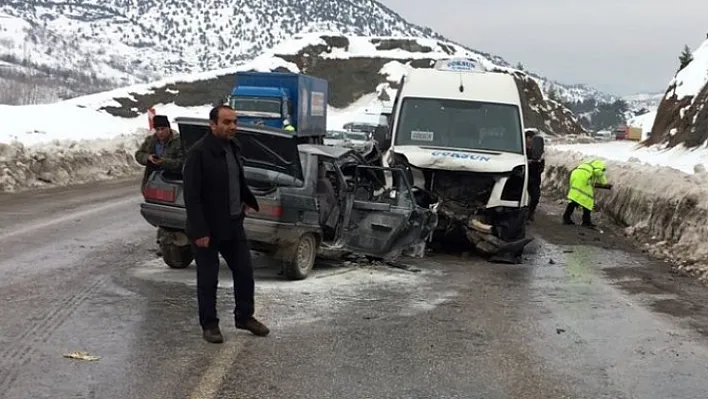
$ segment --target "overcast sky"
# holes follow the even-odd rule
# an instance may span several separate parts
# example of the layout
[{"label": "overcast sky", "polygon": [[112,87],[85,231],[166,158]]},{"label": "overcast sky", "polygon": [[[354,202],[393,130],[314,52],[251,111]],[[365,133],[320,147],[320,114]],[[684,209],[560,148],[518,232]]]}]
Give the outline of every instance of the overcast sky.
[{"label": "overcast sky", "polygon": [[685,43],[694,49],[705,39],[708,31],[708,0],[438,0],[378,0],[411,22],[430,27],[447,37],[470,47],[501,56],[513,64],[520,62],[528,69],[564,83],[586,83],[599,89],[616,94],[631,94],[639,92],[663,92],[678,67],[678,56]]}]

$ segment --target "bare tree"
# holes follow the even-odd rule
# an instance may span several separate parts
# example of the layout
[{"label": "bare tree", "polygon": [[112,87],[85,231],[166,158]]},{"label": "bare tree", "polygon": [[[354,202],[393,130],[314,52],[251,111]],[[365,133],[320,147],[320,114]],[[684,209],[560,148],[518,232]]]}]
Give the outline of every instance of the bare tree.
[{"label": "bare tree", "polygon": [[36,104],[40,99],[41,94],[40,87],[37,80],[37,72],[32,66],[30,55],[30,50],[26,41],[23,45],[23,57],[15,63],[11,63],[3,68],[0,72],[0,89],[0,103],[4,104],[17,105]]}]

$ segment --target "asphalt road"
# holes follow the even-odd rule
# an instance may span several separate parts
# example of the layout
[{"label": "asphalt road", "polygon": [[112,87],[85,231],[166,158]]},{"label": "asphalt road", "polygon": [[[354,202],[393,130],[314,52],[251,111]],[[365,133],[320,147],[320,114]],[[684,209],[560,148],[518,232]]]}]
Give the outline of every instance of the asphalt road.
[{"label": "asphalt road", "polygon": [[[168,270],[154,254],[155,231],[138,216],[138,181],[132,180],[0,197],[0,398],[210,398],[594,398],[707,398],[708,364],[708,290],[687,279],[669,274],[667,265],[648,259],[612,231],[598,232],[559,225],[556,205],[546,206],[532,229],[535,237],[524,265],[492,265],[475,258],[441,255],[409,261],[410,270],[383,267],[321,264],[313,277],[301,282],[282,281],[264,258],[257,258],[257,315],[273,329],[270,336],[262,339],[234,329],[230,319],[231,290],[221,291],[220,305],[226,344],[213,346],[202,341],[197,323],[193,266],[185,270]],[[66,359],[62,355],[78,349],[102,357],[96,361]],[[229,287],[227,270],[223,271],[222,287]]]}]

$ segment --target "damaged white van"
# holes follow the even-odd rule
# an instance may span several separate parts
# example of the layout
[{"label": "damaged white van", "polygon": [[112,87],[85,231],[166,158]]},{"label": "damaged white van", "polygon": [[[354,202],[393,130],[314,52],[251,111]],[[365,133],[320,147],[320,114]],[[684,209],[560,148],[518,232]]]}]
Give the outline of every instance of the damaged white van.
[{"label": "damaged white van", "polygon": [[404,168],[420,206],[436,208],[439,220],[437,229],[431,237],[433,243],[459,248],[473,248],[497,261],[518,263],[523,249],[531,240],[526,237],[527,197],[526,154],[521,100],[513,77],[509,74],[488,72],[474,61],[463,59],[439,60],[433,69],[412,69],[401,81],[392,112],[391,145],[383,158],[385,166]]}]

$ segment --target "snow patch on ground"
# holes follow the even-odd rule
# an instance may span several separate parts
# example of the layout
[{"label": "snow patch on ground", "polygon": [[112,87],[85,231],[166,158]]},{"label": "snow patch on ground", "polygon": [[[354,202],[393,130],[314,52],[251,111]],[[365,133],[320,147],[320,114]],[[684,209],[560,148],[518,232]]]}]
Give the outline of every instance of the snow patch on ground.
[{"label": "snow patch on ground", "polygon": [[[306,279],[298,281],[289,281],[277,275],[277,267],[270,267],[266,256],[254,252],[253,257],[256,276],[256,302],[270,314],[265,318],[277,325],[306,323],[335,317],[340,312],[349,305],[360,305],[353,308],[369,308],[367,317],[376,318],[376,309],[381,309],[380,304],[384,304],[388,314],[395,312],[403,316],[408,316],[431,311],[458,295],[458,291],[450,290],[442,291],[433,286],[433,277],[440,274],[432,270],[421,270],[416,273],[383,266],[316,266],[311,275]],[[192,266],[188,269],[179,270],[167,268],[161,259],[158,258],[142,262],[130,270],[130,274],[138,278],[157,282],[182,284],[196,286],[195,274]],[[219,290],[230,304],[232,296],[233,281],[230,271],[222,261],[219,279]]]},{"label": "snow patch on ground", "polygon": [[[604,158],[607,162],[609,181],[614,184],[613,190],[597,190],[598,209],[627,227],[624,233],[646,244],[646,248],[651,254],[675,262],[678,270],[697,277],[708,284],[708,217],[708,176],[704,174],[687,174],[675,169],[656,165],[650,169],[638,164]],[[569,172],[580,163],[592,159],[587,153],[559,149],[558,147],[548,148],[546,155],[546,168],[543,184],[544,190],[564,198],[567,193]]]}]

